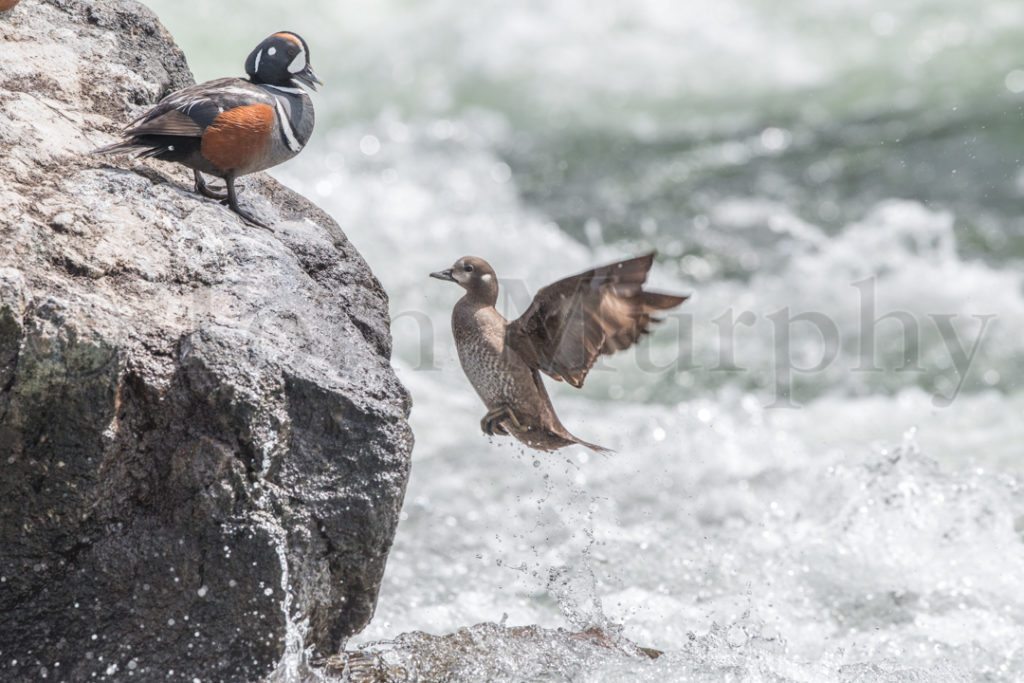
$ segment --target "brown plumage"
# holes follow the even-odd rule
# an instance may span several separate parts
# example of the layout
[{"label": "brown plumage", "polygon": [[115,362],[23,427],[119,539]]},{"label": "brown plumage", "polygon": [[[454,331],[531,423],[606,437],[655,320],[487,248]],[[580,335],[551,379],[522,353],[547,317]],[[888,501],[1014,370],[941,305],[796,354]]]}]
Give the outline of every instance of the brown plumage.
[{"label": "brown plumage", "polygon": [[643,291],[643,285],[654,258],[654,253],[596,268],[561,280],[539,290],[527,312],[510,323],[495,310],[499,286],[493,270],[485,260],[469,256],[460,259],[450,269],[430,274],[436,278],[456,282],[467,291],[453,309],[452,328],[463,370],[489,410],[480,425],[486,434],[510,434],[534,449],[551,450],[578,443],[598,451],[607,450],[575,437],[560,423],[544,387],[540,372],[580,388],[598,356],[627,348],[648,332],[657,312],[679,305],[689,297]]},{"label": "brown plumage", "polygon": [[0,0],[0,12],[2,12],[10,9],[17,5],[20,0]]}]

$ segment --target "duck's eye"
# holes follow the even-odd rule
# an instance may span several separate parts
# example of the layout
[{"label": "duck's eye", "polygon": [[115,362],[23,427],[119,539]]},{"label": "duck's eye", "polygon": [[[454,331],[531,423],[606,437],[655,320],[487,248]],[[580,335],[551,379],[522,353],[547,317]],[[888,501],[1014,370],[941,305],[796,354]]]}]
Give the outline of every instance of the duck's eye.
[{"label": "duck's eye", "polygon": [[474,268],[472,265],[468,264],[464,266],[464,270],[467,272],[471,272],[475,269]]}]

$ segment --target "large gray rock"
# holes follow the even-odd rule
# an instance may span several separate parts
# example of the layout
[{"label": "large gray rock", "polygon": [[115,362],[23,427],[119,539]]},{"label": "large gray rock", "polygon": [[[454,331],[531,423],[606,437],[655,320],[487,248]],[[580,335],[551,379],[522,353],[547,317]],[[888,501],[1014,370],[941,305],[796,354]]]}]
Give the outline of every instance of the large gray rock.
[{"label": "large gray rock", "polygon": [[0,17],[0,580],[0,680],[178,680],[254,680],[274,669],[289,637],[327,655],[370,620],[410,468],[409,398],[389,367],[390,343],[386,295],[335,222],[309,202],[263,175],[243,179],[242,203],[274,225],[274,233],[247,226],[223,206],[190,193],[190,172],[175,166],[87,156],[148,104],[193,81],[181,52],[148,9],[127,0],[27,0]]}]

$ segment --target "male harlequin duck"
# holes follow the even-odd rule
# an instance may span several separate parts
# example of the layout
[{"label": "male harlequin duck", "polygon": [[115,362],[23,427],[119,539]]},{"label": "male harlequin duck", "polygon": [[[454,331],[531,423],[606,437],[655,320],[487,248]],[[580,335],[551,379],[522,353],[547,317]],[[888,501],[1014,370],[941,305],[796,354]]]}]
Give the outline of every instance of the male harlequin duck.
[{"label": "male harlequin duck", "polygon": [[650,323],[659,321],[651,314],[678,306],[689,297],[644,291],[643,286],[654,259],[654,253],[614,263],[560,280],[538,291],[526,313],[509,323],[495,308],[499,289],[494,271],[486,261],[469,255],[458,260],[450,269],[429,274],[434,278],[456,282],[467,292],[453,307],[452,328],[462,368],[488,409],[480,425],[486,435],[509,434],[532,448],[549,451],[576,443],[602,453],[608,450],[582,440],[568,432],[555,413],[539,372],[579,388],[598,356],[627,348],[649,331]]},{"label": "male harlequin duck", "polygon": [[[311,99],[299,86],[300,82],[315,90],[315,83],[322,84],[310,66],[308,44],[295,33],[285,31],[273,34],[260,43],[247,58],[244,66],[249,79],[223,78],[191,86],[170,94],[124,130],[123,141],[93,151],[100,154],[136,152],[138,156],[178,162],[194,170],[195,190],[206,197],[225,200],[232,210],[249,222],[261,227],[267,227],[238,207],[234,183],[237,177],[266,169],[292,158],[302,150],[314,128],[314,113]],[[227,194],[216,193],[205,184],[202,172],[225,179]]]}]

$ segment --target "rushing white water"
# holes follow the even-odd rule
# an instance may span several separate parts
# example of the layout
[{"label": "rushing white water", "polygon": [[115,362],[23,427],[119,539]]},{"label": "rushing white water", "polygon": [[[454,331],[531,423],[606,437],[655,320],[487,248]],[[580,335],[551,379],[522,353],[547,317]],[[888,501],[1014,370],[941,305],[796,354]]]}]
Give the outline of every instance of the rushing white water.
[{"label": "rushing white water", "polygon": [[[526,641],[504,627],[476,632],[479,650],[465,652],[461,679],[625,680],[948,681],[1024,679],[1024,504],[1020,481],[1024,399],[1024,224],[1021,220],[1024,68],[1019,43],[1024,7],[1018,0],[770,3],[763,0],[602,2],[296,2],[282,12],[270,1],[184,4],[151,2],[184,48],[199,79],[237,73],[250,46],[275,29],[296,30],[311,44],[311,63],[327,84],[316,98],[319,126],[307,150],[274,173],[331,212],[366,258],[391,296],[396,367],[414,397],[415,467],[375,619],[350,648],[415,630],[441,634],[484,621],[571,628],[620,625],[625,638],[667,652],[658,659],[580,654],[567,643]],[[548,383],[569,430],[619,452],[604,458],[579,449],[539,455],[479,434],[480,404],[458,367],[447,319],[459,291],[426,275],[469,253],[492,262],[504,286],[500,307],[514,317],[539,286],[589,266],[654,248],[660,253],[651,281],[658,288],[695,294],[639,348],[599,364],[581,391]]]}]

